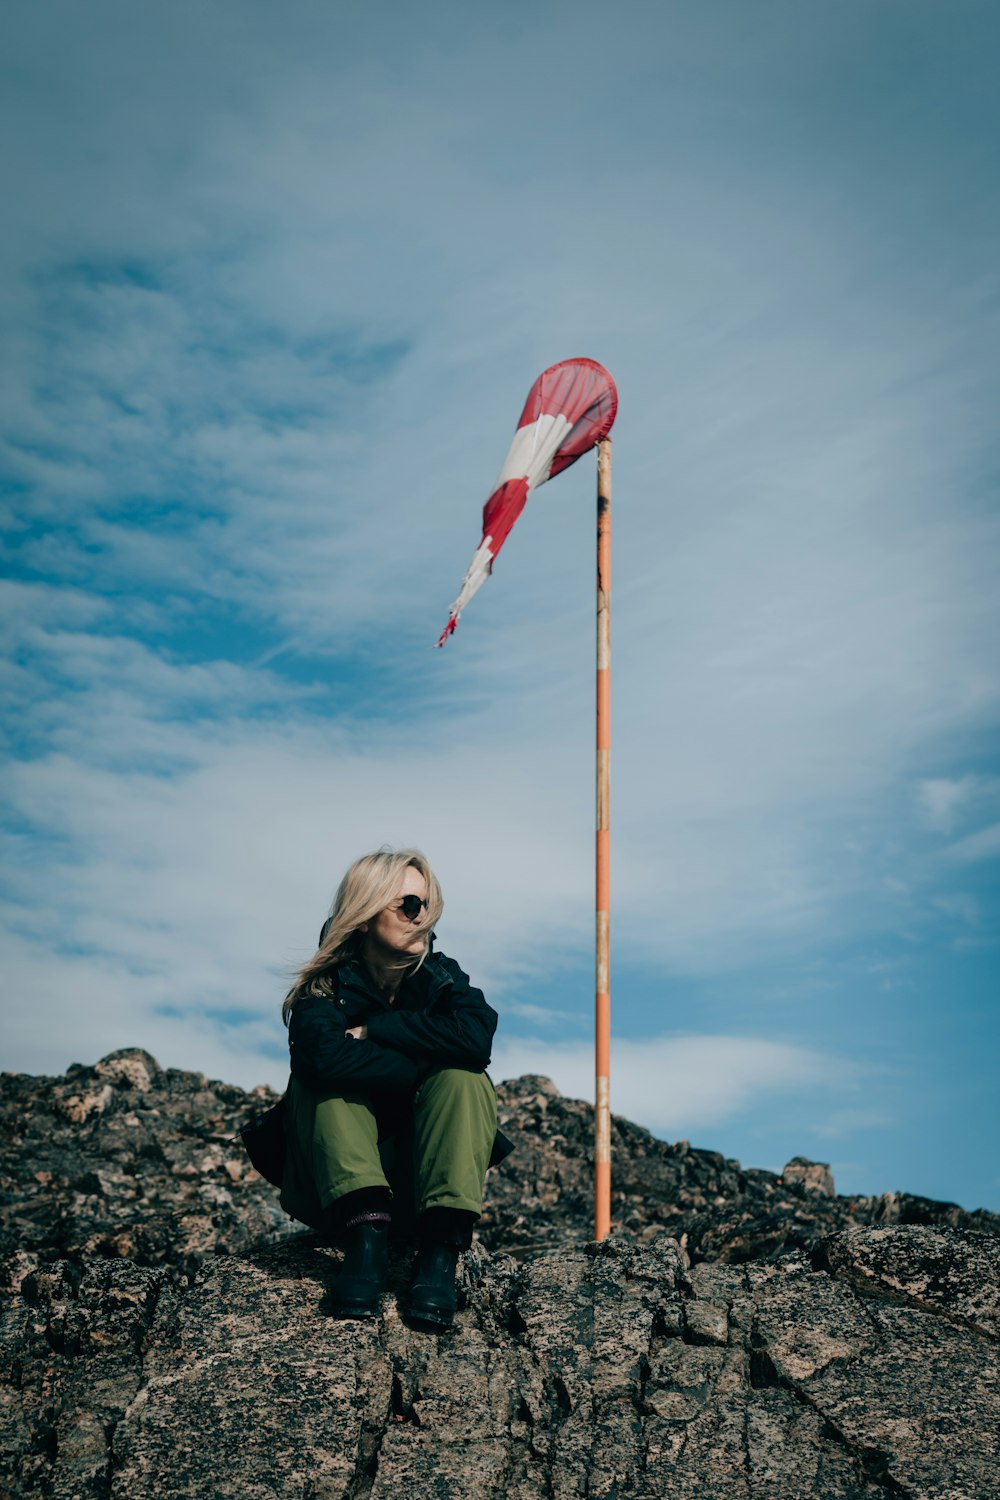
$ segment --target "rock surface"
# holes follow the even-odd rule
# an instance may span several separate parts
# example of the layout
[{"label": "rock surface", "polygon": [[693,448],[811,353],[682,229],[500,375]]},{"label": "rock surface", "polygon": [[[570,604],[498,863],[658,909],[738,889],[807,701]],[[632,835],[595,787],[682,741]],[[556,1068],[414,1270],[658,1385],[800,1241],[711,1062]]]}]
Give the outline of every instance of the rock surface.
[{"label": "rock surface", "polygon": [[0,1140],[2,1147],[0,1254],[4,1259],[7,1286],[17,1283],[34,1265],[58,1257],[126,1257],[145,1265],[167,1265],[192,1274],[206,1255],[240,1250],[265,1235],[281,1234],[287,1224],[272,1190],[252,1169],[236,1133],[250,1113],[276,1097],[263,1086],[251,1094],[196,1073],[161,1068],[147,1052],[125,1048],[90,1067],[74,1066],[61,1078],[39,1078],[8,1073],[0,1076]]},{"label": "rock surface", "polygon": [[[80,1277],[65,1263],[32,1273],[2,1326],[3,1360],[15,1373],[0,1411],[7,1460],[6,1493],[146,1500],[150,1497],[425,1497],[717,1497],[771,1500],[899,1495],[984,1500],[995,1495],[1000,1361],[995,1337],[980,1329],[996,1325],[1000,1240],[963,1231],[898,1227],[833,1235],[819,1267],[798,1256],[780,1264],[686,1266],[676,1243],[663,1237],[644,1247],[622,1238],[521,1263],[474,1248],[463,1267],[462,1306],[453,1335],[436,1337],[406,1327],[390,1293],[374,1323],[339,1323],[324,1315],[325,1290],[336,1256],[307,1237],[207,1263],[189,1287],[174,1285],[163,1270],[123,1261],[92,1262]],[[927,1305],[929,1284],[947,1313]]]},{"label": "rock surface", "polygon": [[135,1500],[169,1496],[356,1500],[360,1497],[573,1497],[791,1500],[889,1496],[992,1500],[1000,1467],[1000,1241],[996,1217],[894,1195],[875,1200],[836,1198],[820,1164],[806,1162],[780,1179],[615,1121],[618,1233],[602,1245],[589,1244],[589,1109],[533,1077],[501,1089],[505,1128],[519,1142],[516,1158],[492,1177],[489,1222],[463,1267],[456,1330],[439,1338],[406,1326],[395,1306],[409,1256],[401,1250],[377,1321],[340,1323],[326,1315],[327,1292],[339,1255],[309,1234],[291,1233],[273,1207],[274,1192],[245,1169],[230,1138],[259,1096],[159,1068],[145,1053],[124,1052],[60,1079],[4,1078],[0,1118],[4,1139],[7,1296],[0,1325],[0,1494]]}]

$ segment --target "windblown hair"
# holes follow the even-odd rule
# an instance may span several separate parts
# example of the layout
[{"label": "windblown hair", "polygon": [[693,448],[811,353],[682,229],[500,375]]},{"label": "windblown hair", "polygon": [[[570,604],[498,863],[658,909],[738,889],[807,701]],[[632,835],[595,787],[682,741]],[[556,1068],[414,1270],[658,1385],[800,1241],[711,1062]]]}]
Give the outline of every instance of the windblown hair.
[{"label": "windblown hair", "polygon": [[335,995],[333,972],[338,964],[358,951],[362,937],[360,927],[393,903],[399,895],[405,870],[409,867],[417,869],[427,882],[428,905],[421,920],[413,924],[414,933],[425,935],[424,953],[413,967],[419,968],[429,946],[429,935],[442,914],[444,905],[440,886],[425,856],[416,849],[393,850],[387,846],[362,857],[351,865],[340,884],[314,954],[298,971],[283,1004],[282,1017],[286,1025],[296,1000],[307,994],[329,996]]}]

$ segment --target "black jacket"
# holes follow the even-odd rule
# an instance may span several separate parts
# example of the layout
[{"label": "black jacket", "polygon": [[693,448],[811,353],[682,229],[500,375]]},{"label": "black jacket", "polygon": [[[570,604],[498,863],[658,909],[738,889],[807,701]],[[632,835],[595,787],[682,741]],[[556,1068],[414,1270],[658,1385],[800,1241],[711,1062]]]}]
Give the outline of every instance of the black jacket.
[{"label": "black jacket", "polygon": [[[459,1067],[481,1072],[487,1067],[498,1016],[454,960],[433,952],[416,972],[405,979],[391,1007],[381,997],[359,960],[349,958],[336,969],[336,997],[302,996],[293,1005],[288,1025],[292,1076],[315,1092],[328,1092],[344,1088],[387,1094],[411,1093],[426,1074],[438,1067]],[[362,1025],[368,1028],[367,1041],[346,1037],[346,1030]]]}]

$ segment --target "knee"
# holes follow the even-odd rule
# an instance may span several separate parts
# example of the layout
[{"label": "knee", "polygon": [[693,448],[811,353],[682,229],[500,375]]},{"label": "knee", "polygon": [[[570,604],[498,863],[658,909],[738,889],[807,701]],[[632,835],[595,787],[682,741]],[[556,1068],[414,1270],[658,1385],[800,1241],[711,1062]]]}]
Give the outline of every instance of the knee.
[{"label": "knee", "polygon": [[474,1071],[457,1067],[438,1069],[428,1075],[421,1088],[421,1093],[444,1094],[450,1096],[466,1095],[476,1097],[482,1095],[494,1098],[495,1092],[492,1082],[484,1071]]}]

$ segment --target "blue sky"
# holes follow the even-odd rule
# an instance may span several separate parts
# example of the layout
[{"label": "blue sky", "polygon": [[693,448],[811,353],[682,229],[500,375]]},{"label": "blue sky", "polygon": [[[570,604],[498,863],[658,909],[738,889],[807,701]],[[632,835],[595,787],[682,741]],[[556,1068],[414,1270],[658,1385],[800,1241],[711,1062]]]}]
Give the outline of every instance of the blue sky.
[{"label": "blue sky", "polygon": [[446,650],[432,650],[479,535],[479,518],[531,381],[548,363],[582,353],[606,363],[621,391],[614,450],[613,1108],[661,1133],[777,1169],[794,1153],[830,1160],[842,1191],[901,1189],[1000,1209],[995,1153],[1000,829],[997,452],[1000,113],[994,79],[1000,20],[991,3],[801,3],[434,5],[10,3],[3,18],[0,464],[4,491],[4,1067],[51,1073],[127,1044],[244,1085],[285,1079],[279,1005],[288,971],[308,954],[343,867],[379,843],[425,847],[446,889],[440,937],[502,1013],[494,1073],[548,1072],[568,1094],[591,1091],[593,468],[587,459],[536,494]]}]

